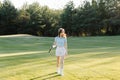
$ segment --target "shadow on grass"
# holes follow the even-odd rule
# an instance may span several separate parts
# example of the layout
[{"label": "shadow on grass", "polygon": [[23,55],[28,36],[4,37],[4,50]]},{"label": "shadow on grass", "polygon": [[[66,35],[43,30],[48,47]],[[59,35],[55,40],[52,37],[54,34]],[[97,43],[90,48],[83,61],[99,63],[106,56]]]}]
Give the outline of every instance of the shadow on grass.
[{"label": "shadow on grass", "polygon": [[53,73],[52,73],[40,76],[30,79],[30,80],[34,80],[38,79],[45,80],[53,78],[60,76],[61,75],[59,75],[55,72]]}]

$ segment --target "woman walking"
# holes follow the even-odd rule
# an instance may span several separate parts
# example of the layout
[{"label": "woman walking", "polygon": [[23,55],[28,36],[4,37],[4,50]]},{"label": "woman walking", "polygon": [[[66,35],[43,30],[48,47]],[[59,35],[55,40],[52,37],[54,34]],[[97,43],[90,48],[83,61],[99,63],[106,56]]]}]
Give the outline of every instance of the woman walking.
[{"label": "woman walking", "polygon": [[58,31],[58,35],[59,36],[55,37],[54,45],[58,46],[57,47],[56,50],[57,64],[57,73],[61,75],[62,77],[64,75],[63,71],[64,67],[64,59],[67,54],[68,54],[67,51],[67,38],[65,32],[65,31],[63,28],[59,28]]}]

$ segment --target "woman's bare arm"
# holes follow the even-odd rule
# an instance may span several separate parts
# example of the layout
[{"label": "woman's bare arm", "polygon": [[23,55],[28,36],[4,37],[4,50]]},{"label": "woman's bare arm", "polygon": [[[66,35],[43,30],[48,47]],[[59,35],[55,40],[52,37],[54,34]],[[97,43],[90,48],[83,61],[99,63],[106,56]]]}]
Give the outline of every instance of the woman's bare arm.
[{"label": "woman's bare arm", "polygon": [[66,54],[68,54],[68,50],[67,43],[67,39],[64,46],[66,50]]},{"label": "woman's bare arm", "polygon": [[56,46],[56,42],[54,40],[52,47],[55,48]]}]

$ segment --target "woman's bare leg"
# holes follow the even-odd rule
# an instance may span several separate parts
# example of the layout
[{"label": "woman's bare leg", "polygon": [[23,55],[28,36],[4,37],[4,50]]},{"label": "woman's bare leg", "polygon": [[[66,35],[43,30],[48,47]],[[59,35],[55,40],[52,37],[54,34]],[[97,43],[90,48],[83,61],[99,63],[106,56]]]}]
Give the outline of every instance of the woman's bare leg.
[{"label": "woman's bare leg", "polygon": [[60,74],[60,56],[57,56],[57,73]]},{"label": "woman's bare leg", "polygon": [[61,56],[60,64],[60,68],[63,69],[64,67],[64,56]]},{"label": "woman's bare leg", "polygon": [[61,56],[60,65],[60,73],[63,77],[64,73],[63,75],[64,63],[64,56]]},{"label": "woman's bare leg", "polygon": [[60,66],[60,56],[57,56],[57,68],[61,67]]}]

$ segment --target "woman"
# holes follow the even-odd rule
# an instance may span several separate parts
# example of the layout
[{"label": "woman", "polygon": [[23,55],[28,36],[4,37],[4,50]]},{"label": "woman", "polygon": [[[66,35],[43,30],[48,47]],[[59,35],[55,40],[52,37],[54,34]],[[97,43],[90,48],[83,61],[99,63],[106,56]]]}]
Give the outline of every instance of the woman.
[{"label": "woman", "polygon": [[56,45],[57,46],[56,50],[57,64],[57,73],[61,75],[61,76],[65,75],[63,73],[64,59],[64,58],[67,54],[67,40],[66,36],[65,31],[63,28],[59,28],[58,31],[58,35],[59,36],[55,37],[54,45],[52,46]]}]

